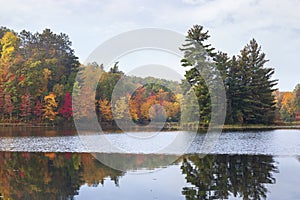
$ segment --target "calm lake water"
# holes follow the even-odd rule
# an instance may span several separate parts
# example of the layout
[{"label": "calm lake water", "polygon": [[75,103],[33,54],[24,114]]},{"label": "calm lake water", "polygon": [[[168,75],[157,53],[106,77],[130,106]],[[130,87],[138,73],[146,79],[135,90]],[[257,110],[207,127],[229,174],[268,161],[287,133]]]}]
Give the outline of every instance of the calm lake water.
[{"label": "calm lake water", "polygon": [[[131,199],[161,199],[165,200],[190,199],[300,199],[300,130],[283,130],[236,132],[223,132],[208,153],[201,146],[205,140],[205,134],[198,134],[185,155],[148,153],[148,145],[162,145],[153,142],[143,146],[133,143],[130,148],[124,147],[126,153],[114,152],[110,149],[104,152],[102,148],[90,148],[81,143],[80,137],[73,131],[66,131],[35,129],[18,129],[2,128],[0,140],[0,199],[113,199]],[[119,145],[121,140],[126,140],[126,134],[106,134],[110,141]],[[170,139],[176,134],[184,134],[184,132],[164,132],[163,138]],[[89,139],[95,139],[95,136],[88,135]]]}]

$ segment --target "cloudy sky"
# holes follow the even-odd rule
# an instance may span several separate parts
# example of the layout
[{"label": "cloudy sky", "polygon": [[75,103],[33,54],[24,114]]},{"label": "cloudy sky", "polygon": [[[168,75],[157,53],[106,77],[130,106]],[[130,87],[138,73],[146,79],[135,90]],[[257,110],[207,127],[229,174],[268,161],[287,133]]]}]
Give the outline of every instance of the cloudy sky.
[{"label": "cloudy sky", "polygon": [[238,54],[244,45],[248,43],[251,38],[255,38],[261,46],[270,61],[268,65],[277,69],[274,78],[279,79],[279,90],[292,90],[300,80],[300,65],[297,60],[300,56],[300,0],[243,0],[239,1],[233,0],[169,0],[153,1],[123,0],[42,0],[0,0],[0,25],[19,31],[24,29],[34,32],[49,28],[56,32],[63,32],[69,35],[77,55],[82,63],[95,48],[103,42],[120,33],[134,29],[152,27],[169,29],[184,34],[192,25],[197,24],[203,25],[209,32],[212,37],[208,40],[216,49],[226,52],[230,55]]}]

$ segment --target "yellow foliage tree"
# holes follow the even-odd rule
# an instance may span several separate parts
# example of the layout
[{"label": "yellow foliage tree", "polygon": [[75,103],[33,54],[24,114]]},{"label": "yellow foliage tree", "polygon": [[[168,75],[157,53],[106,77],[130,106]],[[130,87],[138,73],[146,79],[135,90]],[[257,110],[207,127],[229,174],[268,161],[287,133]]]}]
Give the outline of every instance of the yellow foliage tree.
[{"label": "yellow foliage tree", "polygon": [[166,112],[167,117],[169,121],[170,121],[174,120],[172,121],[179,120],[177,119],[180,112],[180,104],[177,102],[173,102],[165,101],[164,103],[163,101],[163,106]]},{"label": "yellow foliage tree", "polygon": [[50,94],[44,97],[43,114],[44,118],[50,120],[50,121],[54,121],[55,117],[57,114],[56,110],[58,106],[58,105],[55,99],[56,97],[57,96],[53,93],[50,93]]},{"label": "yellow foliage tree", "polygon": [[287,121],[290,122],[294,120],[296,111],[296,108],[294,104],[294,96],[292,92],[285,92],[282,97],[280,112],[281,118],[283,121]]},{"label": "yellow foliage tree", "polygon": [[129,111],[129,113],[132,120],[136,122],[139,120],[137,106],[136,108],[135,102],[130,99],[129,100],[129,108],[130,106]]},{"label": "yellow foliage tree", "polygon": [[111,108],[111,104],[105,97],[104,99],[100,99],[98,103],[99,103],[99,105],[101,121],[109,122],[113,120],[112,112]]},{"label": "yellow foliage tree", "polygon": [[15,49],[17,48],[19,42],[19,38],[13,33],[11,32],[6,32],[0,41],[2,46],[1,59],[2,62],[7,63],[12,61],[13,54],[15,53]]},{"label": "yellow foliage tree", "polygon": [[115,119],[122,119],[129,120],[130,118],[129,109],[129,105],[127,100],[125,96],[117,100],[113,108],[114,116]]},{"label": "yellow foliage tree", "polygon": [[10,83],[8,82],[12,80],[8,80],[15,75],[11,73],[10,72],[10,68],[17,64],[16,63],[18,59],[16,59],[16,49],[18,45],[19,41],[19,39],[14,33],[10,32],[6,32],[2,38],[0,40],[1,45],[2,45],[0,61],[0,90],[3,90],[5,84]]}]

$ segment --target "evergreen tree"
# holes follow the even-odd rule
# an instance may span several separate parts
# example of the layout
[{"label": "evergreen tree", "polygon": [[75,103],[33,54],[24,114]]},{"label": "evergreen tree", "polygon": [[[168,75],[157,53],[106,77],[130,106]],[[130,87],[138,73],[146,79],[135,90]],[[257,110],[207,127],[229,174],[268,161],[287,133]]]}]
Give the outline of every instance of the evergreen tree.
[{"label": "evergreen tree", "polygon": [[223,81],[223,84],[225,88],[226,94],[226,103],[227,107],[226,109],[227,113],[226,118],[226,122],[232,122],[232,117],[231,98],[232,98],[230,93],[229,92],[229,86],[231,82],[229,72],[231,61],[229,56],[225,53],[219,51],[214,57],[213,59],[217,70],[218,70]]},{"label": "evergreen tree", "polygon": [[242,88],[242,80],[243,72],[239,64],[238,63],[236,56],[233,56],[231,60],[230,60],[228,73],[227,92],[226,90],[227,96],[227,101],[228,105],[226,106],[230,109],[227,109],[227,118],[226,122],[230,124],[234,123],[238,123],[242,122],[242,113],[240,112],[240,108],[242,105],[243,100],[242,97],[243,97],[242,92],[244,91]]},{"label": "evergreen tree", "polygon": [[184,67],[189,67],[185,75],[186,80],[193,88],[199,104],[199,108],[200,122],[207,124],[210,120],[212,107],[211,103],[210,90],[219,88],[214,88],[214,80],[216,80],[216,70],[220,73],[225,87],[227,99],[227,112],[226,123],[253,124],[268,124],[273,123],[275,115],[275,102],[273,94],[277,81],[272,79],[275,70],[264,66],[269,61],[265,59],[265,54],[261,52],[261,48],[253,38],[242,50],[239,56],[233,56],[231,60],[227,54],[222,52],[214,53],[214,48],[203,43],[209,38],[208,31],[203,31],[203,26],[195,25],[189,30],[186,38],[186,42],[181,50],[184,52],[184,57],[181,62]]},{"label": "evergreen tree", "polygon": [[273,123],[274,118],[275,114],[275,103],[273,93],[275,91],[274,87],[277,83],[277,80],[270,79],[274,73],[274,69],[265,67],[265,64],[269,61],[265,59],[265,54],[261,52],[261,48],[253,38],[249,44],[245,46],[238,58],[237,66],[240,71],[235,78],[239,83],[239,92],[236,97],[239,99],[238,107],[235,107],[237,115],[242,115],[241,122],[247,124],[258,124],[256,123],[266,124]]},{"label": "evergreen tree", "polygon": [[[208,31],[204,31],[203,26],[195,25],[188,32],[188,34],[186,38],[186,42],[181,49],[184,53],[184,57],[181,61],[183,67],[189,67],[190,69],[186,71],[185,77],[187,82],[191,85],[194,90],[196,97],[197,95],[199,106],[199,112],[200,122],[204,124],[208,124],[210,120],[211,114],[211,104],[209,90],[208,85],[209,84],[207,77],[213,77],[209,74],[213,73],[213,69],[209,68],[210,64],[209,63],[210,58],[216,54],[212,52],[214,49],[209,45],[203,43],[209,38]],[[204,76],[206,79],[205,81]]]}]

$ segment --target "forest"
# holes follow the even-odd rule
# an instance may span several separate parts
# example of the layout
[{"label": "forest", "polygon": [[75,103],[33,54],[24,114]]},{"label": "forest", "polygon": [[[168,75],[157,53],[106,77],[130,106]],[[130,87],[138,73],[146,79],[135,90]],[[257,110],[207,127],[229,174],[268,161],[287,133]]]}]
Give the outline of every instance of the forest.
[{"label": "forest", "polygon": [[[179,47],[184,54],[181,62],[182,67],[186,67],[185,80],[179,82],[149,77],[145,78],[153,84],[140,84],[144,80],[140,77],[128,76],[119,70],[119,63],[117,62],[106,72],[100,63],[81,64],[75,53],[68,35],[61,33],[54,33],[49,29],[34,33],[24,30],[18,33],[6,27],[0,27],[0,123],[44,124],[59,125],[73,125],[72,117],[75,111],[84,120],[89,120],[91,113],[96,113],[100,123],[114,125],[114,120],[118,119],[129,118],[137,124],[146,124],[165,115],[167,122],[181,122],[181,112],[184,108],[192,113],[194,108],[190,106],[192,100],[183,97],[187,93],[186,84],[190,85],[196,95],[199,107],[199,118],[193,119],[192,115],[190,121],[200,122],[205,125],[209,124],[211,117],[211,108],[210,93],[206,82],[201,73],[211,73],[217,70],[221,74],[226,94],[226,124],[270,124],[300,121],[300,85],[296,86],[293,92],[280,92],[276,87],[278,80],[273,79],[274,69],[267,66],[268,61],[260,46],[254,38],[240,50],[240,54],[231,56],[224,52],[217,50],[207,42],[210,37],[209,32],[199,25],[195,25],[187,31],[186,42]],[[91,92],[92,88],[83,86],[80,80],[76,80],[76,75],[84,73],[82,77],[91,77],[97,71],[102,73],[96,88],[96,93]],[[123,85],[125,92],[127,87],[137,87],[136,91],[132,94],[125,94],[112,103],[112,93],[116,84],[121,79],[126,79]],[[74,110],[72,106],[72,99],[79,95],[84,96],[80,103],[80,110]],[[206,72],[201,69],[205,63],[211,66],[210,72]],[[152,109],[155,104],[161,105],[165,110],[164,114],[160,109]],[[93,102],[95,106],[91,109],[85,106],[85,102]],[[199,47],[206,52],[199,51]]]}]

